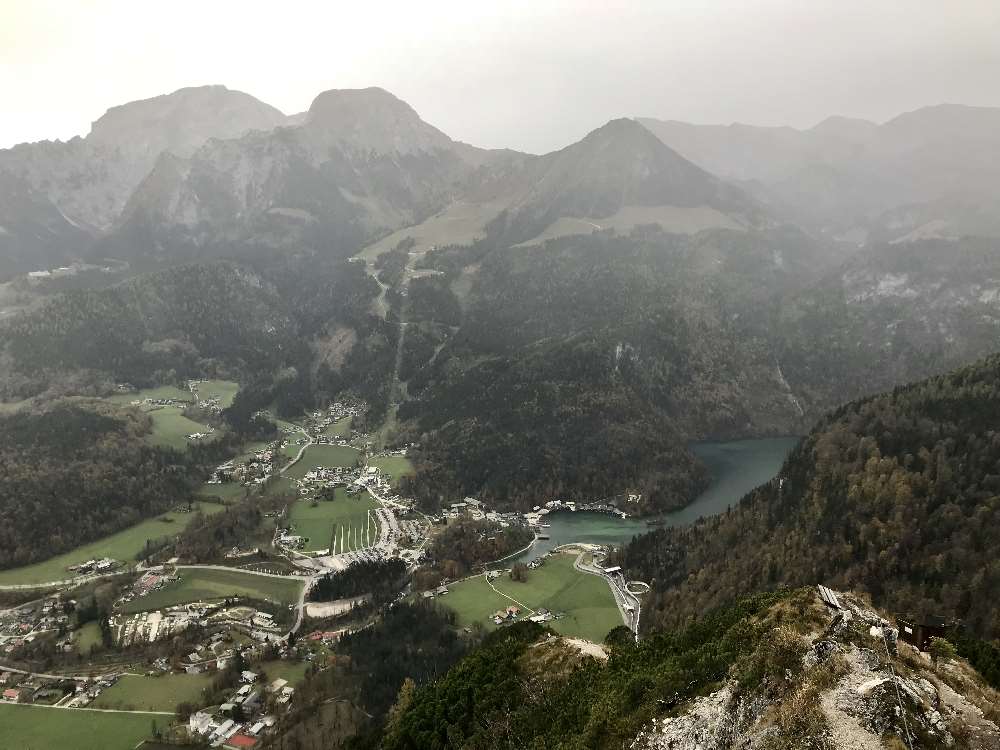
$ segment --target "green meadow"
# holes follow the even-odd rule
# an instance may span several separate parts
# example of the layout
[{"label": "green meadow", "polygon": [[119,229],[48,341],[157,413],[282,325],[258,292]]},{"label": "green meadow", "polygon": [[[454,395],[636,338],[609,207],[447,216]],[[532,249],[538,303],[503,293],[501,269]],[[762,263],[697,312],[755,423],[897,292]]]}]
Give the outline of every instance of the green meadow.
[{"label": "green meadow", "polygon": [[221,408],[227,408],[232,405],[234,399],[239,389],[239,384],[233,381],[217,380],[208,380],[197,384],[198,400],[205,400],[215,397],[219,397],[219,404]]},{"label": "green meadow", "polygon": [[367,463],[369,465],[378,467],[383,473],[390,475],[391,479],[391,486],[398,487],[401,477],[414,474],[414,468],[412,463],[406,456],[383,456],[370,458]]},{"label": "green meadow", "polygon": [[324,430],[324,434],[331,437],[340,437],[345,438],[350,436],[352,427],[352,417],[346,417],[337,421],[330,425]]},{"label": "green meadow", "polygon": [[[177,450],[184,450],[194,442],[186,437],[193,433],[207,433],[208,427],[192,420],[182,414],[182,409],[172,406],[165,406],[151,409],[146,413],[153,419],[152,433],[146,438],[149,443],[157,446],[173,448]],[[201,440],[212,440],[212,436]]]},{"label": "green meadow", "polygon": [[360,450],[347,446],[325,445],[311,445],[306,450],[300,460],[286,471],[286,475],[293,478],[300,479],[308,472],[319,467],[330,468],[341,466],[346,467],[351,467],[357,464],[360,456]]},{"label": "green meadow", "polygon": [[[138,524],[45,561],[27,566],[0,571],[0,585],[29,584],[39,584],[51,581],[65,580],[75,575],[67,570],[69,566],[97,558],[107,557],[127,562],[133,562],[140,556],[148,540],[155,540],[179,534],[194,517],[196,513],[169,512]],[[196,507],[207,513],[220,512],[225,506],[213,503],[196,503]]]},{"label": "green meadow", "polygon": [[[623,623],[619,610],[608,585],[602,577],[576,571],[573,565],[576,555],[571,552],[550,556],[540,568],[528,571],[528,580],[524,583],[512,581],[506,573],[493,581],[493,585],[500,593],[493,590],[483,575],[449,586],[449,594],[437,599],[439,603],[454,610],[458,616],[460,625],[466,626],[478,621],[491,627],[493,613],[519,602],[523,606],[536,611],[540,608],[565,615],[560,619],[547,622],[547,626],[564,635],[584,638],[600,643],[609,631]],[[522,610],[521,617],[533,614]]]},{"label": "green meadow", "polygon": [[163,730],[171,723],[172,717],[146,714],[112,713],[83,710],[66,710],[28,705],[0,703],[0,747],[21,750],[53,750],[57,748],[68,750],[131,750],[150,735],[153,721]]},{"label": "green meadow", "polygon": [[298,500],[293,502],[289,510],[289,522],[295,534],[309,538],[302,551],[316,551],[328,549],[334,554],[366,548],[373,545],[377,539],[378,525],[370,511],[378,507],[367,491],[349,496],[344,488],[337,488],[334,501],[317,501],[315,507],[311,500]]},{"label": "green meadow", "polygon": [[148,711],[173,711],[180,702],[198,703],[202,696],[203,690],[211,685],[213,676],[209,674],[192,675],[181,673],[152,676],[142,675],[126,675],[121,678],[111,688],[105,689],[90,706],[97,708]]}]

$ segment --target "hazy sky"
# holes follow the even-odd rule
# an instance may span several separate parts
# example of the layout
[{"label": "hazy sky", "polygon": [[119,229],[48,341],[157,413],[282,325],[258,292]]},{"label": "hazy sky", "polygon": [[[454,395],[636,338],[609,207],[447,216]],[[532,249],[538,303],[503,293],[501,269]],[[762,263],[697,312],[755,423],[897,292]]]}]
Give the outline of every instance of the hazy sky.
[{"label": "hazy sky", "polygon": [[455,138],[488,147],[507,146],[537,152],[562,147],[613,117],[641,115],[704,122],[810,125],[833,113],[881,120],[922,105],[949,102],[1000,106],[1000,0],[700,0],[696,2],[490,2],[438,0],[387,3],[370,0],[310,2],[87,0],[0,0],[0,148],[20,141],[81,135],[110,106],[192,85],[219,83],[245,91],[289,113],[304,110],[320,90],[380,85],[406,100],[427,120]]}]

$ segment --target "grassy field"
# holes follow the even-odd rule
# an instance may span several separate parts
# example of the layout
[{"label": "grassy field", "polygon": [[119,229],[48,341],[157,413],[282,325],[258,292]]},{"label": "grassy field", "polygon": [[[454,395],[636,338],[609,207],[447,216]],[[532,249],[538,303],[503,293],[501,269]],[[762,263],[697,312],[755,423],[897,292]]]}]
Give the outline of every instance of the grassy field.
[{"label": "grassy field", "polygon": [[414,468],[411,461],[404,456],[384,456],[382,457],[375,457],[368,460],[368,465],[376,466],[383,472],[391,475],[391,486],[397,487],[402,476],[410,475],[414,473]]},{"label": "grassy field", "polygon": [[302,478],[307,472],[319,467],[330,468],[340,466],[351,467],[358,463],[360,453],[357,449],[347,446],[325,445],[312,445],[307,448],[300,461],[285,472],[287,476],[294,478]]},{"label": "grassy field", "polygon": [[285,660],[275,660],[252,665],[248,668],[253,671],[262,672],[267,675],[268,680],[272,682],[277,679],[286,679],[290,686],[295,686],[304,680],[309,663],[300,661],[296,662]]},{"label": "grassy field", "polygon": [[193,443],[186,436],[193,433],[206,432],[208,428],[184,416],[180,408],[172,406],[166,406],[153,409],[146,412],[153,420],[152,433],[146,438],[148,442],[154,445],[183,450]]},{"label": "grassy field", "polygon": [[405,228],[383,238],[361,251],[358,255],[367,260],[374,260],[381,254],[394,248],[403,240],[411,236],[416,243],[411,251],[424,253],[436,244],[470,244],[485,234],[485,225],[499,214],[505,206],[499,202],[474,203],[470,202],[457,202],[418,225]]},{"label": "grassy field", "polygon": [[216,380],[208,380],[197,385],[197,388],[199,400],[203,400],[213,397],[219,397],[219,404],[221,408],[227,408],[232,405],[234,399],[240,387],[238,383],[232,381]]},{"label": "grassy field", "polygon": [[333,554],[361,549],[371,546],[377,538],[377,523],[369,511],[378,506],[366,491],[349,497],[343,488],[337,488],[335,501],[319,501],[315,508],[309,500],[296,500],[290,508],[289,521],[295,533],[309,538],[303,551],[316,551],[329,549]]},{"label": "grassy field", "polygon": [[97,708],[155,711],[173,711],[178,703],[185,702],[199,703],[203,690],[211,685],[213,676],[208,674],[192,675],[182,673],[153,676],[125,675],[113,686],[105,690],[90,706]]},{"label": "grassy field", "polygon": [[325,429],[324,434],[331,437],[341,437],[345,438],[350,436],[352,427],[352,417],[346,417],[330,425]]},{"label": "grassy field", "polygon": [[[175,535],[181,532],[194,517],[196,513],[184,513],[170,512],[138,524],[112,535],[77,548],[71,551],[45,561],[24,567],[0,571],[0,585],[35,584],[68,579],[74,575],[67,570],[68,566],[96,558],[107,557],[128,562],[136,560],[143,550],[147,541]],[[200,503],[196,505],[208,514],[221,511],[223,506],[212,503]]]},{"label": "grassy field", "polygon": [[173,399],[182,401],[193,402],[194,398],[193,394],[186,389],[178,388],[174,386],[167,385],[153,388],[143,389],[133,393],[124,393],[116,394],[107,398],[109,402],[127,405],[136,400],[151,399]]},{"label": "grassy field", "polygon": [[76,643],[77,652],[83,655],[89,655],[90,649],[94,646],[101,644],[102,638],[100,626],[97,621],[91,621],[86,623],[76,631],[74,638]]},{"label": "grassy field", "polygon": [[[283,447],[281,452],[289,459],[294,459],[302,448],[306,441],[303,435],[292,435]],[[297,442],[300,440],[304,441],[301,443]]]},{"label": "grassy field", "polygon": [[[623,624],[619,611],[607,583],[600,577],[576,571],[573,566],[576,554],[559,554],[551,557],[539,568],[528,572],[528,580],[523,583],[515,582],[505,575],[492,582],[500,594],[491,589],[483,575],[449,587],[450,593],[441,598],[439,602],[457,612],[461,626],[477,621],[492,625],[492,613],[513,604],[503,593],[532,610],[544,607],[555,613],[565,613],[563,618],[547,623],[552,629],[565,635],[582,637],[600,643],[611,629]],[[522,611],[522,616],[532,614]]]},{"label": "grassy field", "polygon": [[128,603],[124,609],[128,613],[152,610],[195,601],[204,601],[238,596],[289,604],[297,601],[302,582],[294,579],[275,578],[232,570],[206,569],[187,569],[181,568],[179,581]]},{"label": "grassy field", "polygon": [[241,500],[249,489],[237,482],[227,482],[219,484],[204,484],[198,489],[197,494],[203,497],[217,497],[224,501],[233,500]]},{"label": "grassy field", "polygon": [[160,728],[166,728],[172,717],[143,714],[109,713],[81,710],[65,710],[24,705],[0,704],[0,747],[21,750],[49,750],[55,748],[78,750],[130,750],[150,734],[154,719]]}]

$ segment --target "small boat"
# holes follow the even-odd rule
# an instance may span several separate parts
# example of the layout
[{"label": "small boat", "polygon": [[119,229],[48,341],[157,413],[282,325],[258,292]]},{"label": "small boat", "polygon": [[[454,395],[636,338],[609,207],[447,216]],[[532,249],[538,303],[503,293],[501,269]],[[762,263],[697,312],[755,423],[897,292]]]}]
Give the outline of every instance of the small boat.
[{"label": "small boat", "polygon": [[549,540],[550,536],[546,534],[540,534],[542,535],[538,535],[537,539],[540,540]]}]

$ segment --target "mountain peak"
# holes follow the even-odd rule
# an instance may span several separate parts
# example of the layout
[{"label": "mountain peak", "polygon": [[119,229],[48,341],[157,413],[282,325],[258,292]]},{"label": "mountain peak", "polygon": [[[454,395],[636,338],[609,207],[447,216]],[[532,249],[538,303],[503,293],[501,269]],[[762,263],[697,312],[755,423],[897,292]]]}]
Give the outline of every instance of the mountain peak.
[{"label": "mountain peak", "polygon": [[379,153],[404,153],[427,152],[451,148],[453,142],[445,134],[423,121],[411,106],[379,86],[360,89],[336,89],[325,91],[317,96],[310,107],[303,126],[313,135],[325,141],[341,142],[357,150],[367,150]]},{"label": "mountain peak", "polygon": [[221,84],[182,88],[169,94],[134,101],[113,107],[94,123],[86,140],[93,145],[123,149],[128,154],[146,153],[154,156],[165,149],[185,157],[210,138],[233,138],[251,130],[268,130],[286,123],[286,116],[278,110],[246,93],[229,89]]}]

